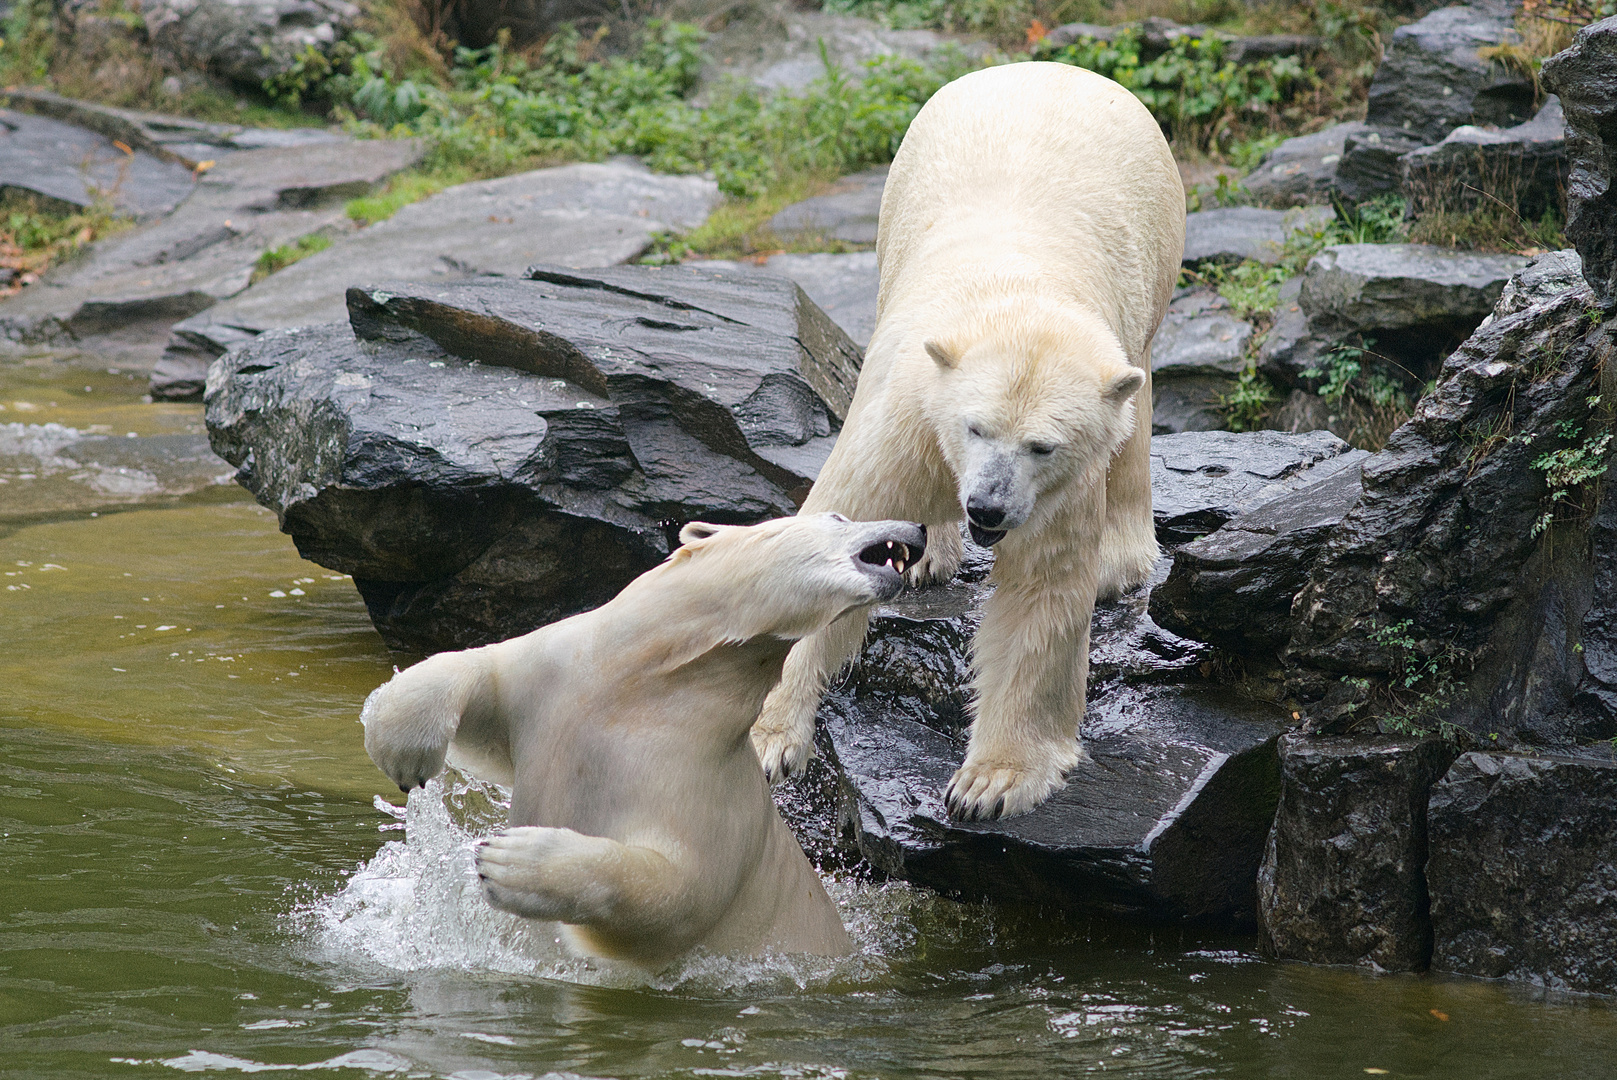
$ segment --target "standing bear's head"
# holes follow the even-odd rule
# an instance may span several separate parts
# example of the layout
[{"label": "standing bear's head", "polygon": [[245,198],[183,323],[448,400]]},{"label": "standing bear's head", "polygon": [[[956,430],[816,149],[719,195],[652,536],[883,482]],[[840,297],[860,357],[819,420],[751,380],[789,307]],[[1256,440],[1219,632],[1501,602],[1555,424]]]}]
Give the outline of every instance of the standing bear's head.
[{"label": "standing bear's head", "polygon": [[900,521],[852,521],[840,514],[822,513],[772,520],[748,527],[692,522],[680,530],[681,545],[664,564],[636,581],[629,589],[643,585],[666,604],[693,607],[720,618],[731,642],[767,636],[793,642],[820,630],[848,611],[892,598],[903,589],[904,571],[924,554],[927,536],[922,525]]},{"label": "standing bear's head", "polygon": [[1074,485],[1072,481],[1102,473],[1136,427],[1136,396],[1146,381],[1145,373],[1129,363],[1116,337],[1099,318],[1080,310],[1043,304],[1010,304],[983,312],[970,326],[926,340],[923,346],[934,364],[925,407],[928,425],[936,433],[943,456],[958,481],[960,503],[974,541],[986,547],[995,544],[1010,531],[1034,523],[1060,501],[1052,493],[1095,489],[1092,483]]}]

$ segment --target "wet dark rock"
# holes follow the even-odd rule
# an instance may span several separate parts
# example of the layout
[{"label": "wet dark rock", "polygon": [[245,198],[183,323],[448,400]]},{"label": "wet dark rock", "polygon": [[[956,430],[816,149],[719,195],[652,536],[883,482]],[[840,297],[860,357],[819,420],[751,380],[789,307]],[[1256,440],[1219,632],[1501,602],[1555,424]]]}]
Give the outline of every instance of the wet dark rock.
[{"label": "wet dark rock", "polygon": [[1456,5],[1438,10],[1395,31],[1368,92],[1366,123],[1377,127],[1397,129],[1427,145],[1438,141],[1463,124],[1511,126],[1532,118],[1536,91],[1531,77],[1497,60],[1483,59],[1478,50],[1520,42],[1509,13]]},{"label": "wet dark rock", "polygon": [[[1089,703],[1082,730],[1089,757],[1051,800],[1028,815],[987,823],[948,822],[940,794],[964,755],[969,677],[968,646],[987,587],[969,558],[961,582],[908,595],[877,612],[865,651],[843,687],[829,696],[821,711],[823,751],[843,777],[843,816],[862,856],[880,871],[954,895],[1014,900],[1163,921],[1206,920],[1250,926],[1255,908],[1255,876],[1277,796],[1275,739],[1286,714],[1208,682],[1201,675],[1208,651],[1155,627],[1146,611],[1146,588],[1095,611]],[[1160,482],[1173,487],[1179,478],[1166,474]]]},{"label": "wet dark rock", "polygon": [[[1411,658],[1393,639],[1414,641],[1418,664],[1431,657],[1456,684],[1448,718],[1507,747],[1521,741],[1560,747],[1606,733],[1617,719],[1605,704],[1610,685],[1584,665],[1580,634],[1594,602],[1594,569],[1605,561],[1602,505],[1592,521],[1563,505],[1564,522],[1544,531],[1554,509],[1540,461],[1546,454],[1584,445],[1606,422],[1593,408],[1612,349],[1609,327],[1590,324],[1594,297],[1583,283],[1566,281],[1564,257],[1533,267],[1501,312],[1446,360],[1436,386],[1363,470],[1364,495],[1328,541],[1294,607],[1295,628],[1287,655],[1298,666],[1298,693],[1321,694],[1342,675],[1382,678],[1403,670]],[[1602,649],[1610,632],[1597,624],[1592,628]]]},{"label": "wet dark rock", "polygon": [[227,354],[210,370],[207,418],[215,449],[240,469],[237,479],[277,514],[305,557],[353,575],[379,630],[391,646],[429,652],[500,640],[603,602],[667,554],[674,527],[690,519],[745,523],[793,512],[828,452],[854,383],[859,352],[791,283],[775,276],[683,267],[621,267],[598,272],[536,267],[532,280],[485,278],[433,285],[387,284],[349,290],[351,323],[268,333]]},{"label": "wet dark rock", "polygon": [[1384,971],[1425,970],[1432,952],[1432,928],[1426,886],[1428,792],[1454,759],[1457,750],[1441,740],[1289,735],[1279,741],[1280,799],[1258,880],[1260,913],[1265,950],[1276,957],[1325,964],[1358,964]]},{"label": "wet dark rock", "polygon": [[1227,301],[1211,290],[1195,289],[1175,297],[1152,342],[1151,367],[1154,404],[1152,422],[1154,434],[1221,429],[1226,421],[1219,403],[1222,396],[1234,388],[1235,378],[1245,366],[1247,346],[1252,336],[1252,325],[1229,314]]},{"label": "wet dark rock", "polygon": [[1272,34],[1238,37],[1227,42],[1224,52],[1224,61],[1240,65],[1290,56],[1308,56],[1318,51],[1323,45],[1322,39],[1313,35]]},{"label": "wet dark rock", "polygon": [[1314,482],[1229,521],[1217,530],[1178,549],[1166,581],[1152,592],[1151,614],[1158,624],[1186,637],[1215,644],[1256,663],[1272,663],[1289,638],[1292,603],[1329,535],[1361,495],[1360,469],[1368,453],[1355,450],[1321,463],[1303,475]]},{"label": "wet dark rock", "polygon": [[1567,235],[1582,257],[1585,276],[1603,305],[1617,299],[1617,197],[1612,184],[1617,172],[1617,58],[1617,18],[1608,18],[1580,30],[1570,48],[1546,61],[1542,72],[1545,86],[1558,95],[1565,112],[1568,156],[1571,162],[1567,191]]},{"label": "wet dark rock", "polygon": [[1259,202],[1265,205],[1284,207],[1328,202],[1337,191],[1336,173],[1348,138],[1357,136],[1368,130],[1365,124],[1354,122],[1334,125],[1314,133],[1289,139],[1270,151],[1242,182],[1242,186]]},{"label": "wet dark rock", "polygon": [[1103,42],[1112,42],[1126,27],[1111,25],[1103,25],[1074,22],[1061,25],[1050,31],[1044,38],[1044,42],[1051,47],[1058,48],[1072,44],[1085,38]]},{"label": "wet dark rock", "polygon": [[886,165],[841,178],[827,192],[784,208],[770,219],[769,228],[783,238],[819,238],[857,243],[875,244],[879,208],[888,170]]},{"label": "wet dark rock", "polygon": [[1202,262],[1238,263],[1249,258],[1272,265],[1280,261],[1283,245],[1293,232],[1315,232],[1334,220],[1334,212],[1329,206],[1313,206],[1287,212],[1250,207],[1231,207],[1199,211],[1186,215],[1186,237],[1183,263],[1191,268]]},{"label": "wet dark rock", "polygon": [[1243,433],[1208,431],[1158,436],[1152,439],[1153,512],[1159,538],[1165,545],[1183,544],[1212,532],[1235,518],[1314,482],[1316,468],[1340,469],[1356,460],[1356,451],[1326,430],[1295,434],[1267,431]]},{"label": "wet dark rock", "polygon": [[140,151],[126,153],[100,134],[54,119],[4,109],[0,111],[0,189],[32,194],[57,210],[84,209],[103,197],[124,213],[146,220],[168,212],[190,195],[196,180],[189,167]]},{"label": "wet dark rock", "polygon": [[1333,190],[1346,200],[1356,202],[1397,191],[1402,183],[1402,158],[1425,145],[1428,139],[1401,128],[1366,124],[1345,135],[1342,156],[1337,166]]},{"label": "wet dark rock", "polygon": [[323,52],[357,25],[361,12],[357,5],[341,0],[146,0],[140,10],[154,51],[178,70],[203,70],[256,90],[269,78],[289,71],[310,47]]},{"label": "wet dark rock", "polygon": [[1509,206],[1524,220],[1537,221],[1547,211],[1561,212],[1569,170],[1563,111],[1558,98],[1552,95],[1531,121],[1500,130],[1467,125],[1454,130],[1442,142],[1407,153],[1400,159],[1401,188],[1410,199],[1416,215],[1437,209],[1459,213],[1496,200]]},{"label": "wet dark rock", "polygon": [[1430,859],[1426,870],[1434,935],[1433,969],[1477,976],[1518,979],[1554,989],[1617,993],[1617,762],[1607,747],[1598,752],[1533,758],[1476,752],[1462,754],[1432,791],[1429,805]]}]

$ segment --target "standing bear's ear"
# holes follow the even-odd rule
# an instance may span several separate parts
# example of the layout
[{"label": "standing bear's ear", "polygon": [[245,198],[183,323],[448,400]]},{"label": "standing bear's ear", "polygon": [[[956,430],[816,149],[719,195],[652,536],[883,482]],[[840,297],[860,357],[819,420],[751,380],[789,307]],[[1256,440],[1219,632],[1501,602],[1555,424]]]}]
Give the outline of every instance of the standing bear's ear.
[{"label": "standing bear's ear", "polygon": [[1105,398],[1115,405],[1121,405],[1142,388],[1146,376],[1140,369],[1130,366],[1112,378],[1104,391]]},{"label": "standing bear's ear", "polygon": [[949,370],[958,366],[958,360],[944,345],[936,341],[928,340],[922,345],[928,354],[941,369]]},{"label": "standing bear's ear", "polygon": [[680,530],[679,539],[682,545],[688,545],[711,537],[718,534],[724,526],[702,522],[690,522]]}]

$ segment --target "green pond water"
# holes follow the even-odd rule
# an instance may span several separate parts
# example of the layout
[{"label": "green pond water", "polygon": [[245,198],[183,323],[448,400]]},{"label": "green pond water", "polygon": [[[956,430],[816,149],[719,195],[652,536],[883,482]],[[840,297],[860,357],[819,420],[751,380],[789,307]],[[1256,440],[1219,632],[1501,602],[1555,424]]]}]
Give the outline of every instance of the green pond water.
[{"label": "green pond water", "polygon": [[[1611,1002],[1471,980],[1370,974],[1262,961],[1252,938],[1205,932],[1132,928],[1026,910],[952,903],[899,885],[831,884],[861,951],[842,962],[698,957],[656,976],[567,957],[548,928],[491,912],[474,889],[469,843],[500,820],[495,793],[460,781],[415,794],[406,811],[363,753],[357,709],[392,667],[349,580],[299,559],[269,513],[225,485],[166,506],[0,525],[0,1077],[150,1077],[187,1072],[444,1077],[491,1080],[566,1071],[592,1077],[1363,1077],[1607,1077],[1617,1075],[1617,1013]],[[141,405],[142,378],[107,374],[84,359],[0,363],[0,422],[157,434],[200,431],[200,407]]]}]

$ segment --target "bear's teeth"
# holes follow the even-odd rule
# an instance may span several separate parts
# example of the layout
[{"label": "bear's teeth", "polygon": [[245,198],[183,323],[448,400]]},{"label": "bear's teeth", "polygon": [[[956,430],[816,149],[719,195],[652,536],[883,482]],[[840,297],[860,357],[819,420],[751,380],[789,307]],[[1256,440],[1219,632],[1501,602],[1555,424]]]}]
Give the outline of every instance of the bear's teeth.
[{"label": "bear's teeth", "polygon": [[899,573],[903,573],[905,569],[905,561],[901,559],[894,564],[895,568]]}]

